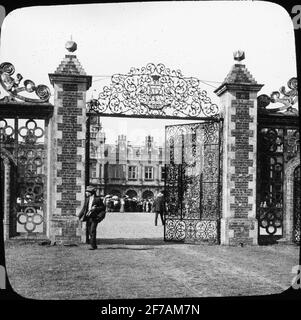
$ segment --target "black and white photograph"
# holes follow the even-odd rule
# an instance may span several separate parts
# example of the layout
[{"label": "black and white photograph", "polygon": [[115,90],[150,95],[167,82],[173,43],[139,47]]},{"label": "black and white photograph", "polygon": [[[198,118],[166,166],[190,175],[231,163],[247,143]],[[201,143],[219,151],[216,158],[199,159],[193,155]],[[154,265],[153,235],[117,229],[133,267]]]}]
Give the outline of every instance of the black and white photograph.
[{"label": "black and white photograph", "polygon": [[[0,212],[5,261],[0,271],[1,290],[9,285],[16,294],[24,298],[38,300],[102,300],[160,299],[164,299],[272,296],[300,288],[300,131],[295,31],[300,25],[301,6],[291,7],[300,18],[294,20],[283,7],[275,3],[262,1],[160,1],[156,2],[136,2],[42,5],[21,7],[8,13],[2,21],[0,51]],[[200,304],[149,306],[144,314],[200,314]],[[97,310],[102,315],[126,315],[130,318],[142,310],[117,308],[109,304]]]}]

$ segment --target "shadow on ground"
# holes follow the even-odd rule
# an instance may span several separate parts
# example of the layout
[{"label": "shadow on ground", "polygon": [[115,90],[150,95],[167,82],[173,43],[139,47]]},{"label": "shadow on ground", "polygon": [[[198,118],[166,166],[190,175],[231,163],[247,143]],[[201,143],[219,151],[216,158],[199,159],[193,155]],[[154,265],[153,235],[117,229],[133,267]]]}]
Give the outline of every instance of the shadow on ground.
[{"label": "shadow on ground", "polygon": [[150,245],[154,246],[158,245],[162,246],[163,245],[170,245],[176,243],[174,242],[169,242],[165,241],[161,238],[128,238],[130,239],[124,238],[108,238],[104,239],[97,239],[97,244],[101,245],[103,244],[107,245],[112,244],[133,245]]}]

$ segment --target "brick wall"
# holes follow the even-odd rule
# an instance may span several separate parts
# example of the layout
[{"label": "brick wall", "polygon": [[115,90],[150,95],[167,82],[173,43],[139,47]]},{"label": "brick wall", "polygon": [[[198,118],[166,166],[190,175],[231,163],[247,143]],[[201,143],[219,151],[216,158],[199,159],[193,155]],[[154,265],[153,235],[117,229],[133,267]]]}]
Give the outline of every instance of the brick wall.
[{"label": "brick wall", "polygon": [[234,169],[234,174],[231,173],[230,180],[234,182],[234,187],[230,189],[230,196],[234,196],[234,202],[230,204],[230,209],[234,211],[234,218],[247,218],[249,213],[253,208],[254,203],[249,203],[249,197],[253,196],[255,191],[251,188],[249,188],[249,182],[254,180],[253,174],[249,174],[249,167],[253,167],[254,165],[253,159],[248,155],[254,151],[254,147],[251,143],[250,138],[254,137],[254,131],[250,129],[249,124],[254,121],[254,118],[250,116],[249,109],[254,107],[253,101],[243,100],[232,100],[232,106],[235,110],[235,115],[231,115],[231,121],[236,128],[230,131],[230,135],[236,139],[230,147],[232,152],[234,152],[234,158],[230,160],[230,164]]},{"label": "brick wall", "polygon": [[79,242],[85,240],[85,231],[77,216],[81,209],[84,203],[85,191],[85,149],[86,127],[86,92],[89,88],[91,84],[91,76],[86,75],[75,55],[66,55],[54,74],[49,74],[50,80],[54,87],[54,112],[51,122],[51,168],[49,173],[50,181],[49,195],[51,204],[49,207],[50,212],[49,217],[50,221],[49,236],[53,241],[64,242]]},{"label": "brick wall", "polygon": [[254,79],[244,65],[240,64],[235,64],[220,87],[214,91],[220,98],[220,103],[223,108],[224,125],[223,126],[223,155],[222,184],[223,193],[222,208],[221,231],[221,244],[232,245],[252,245],[257,244],[258,232],[258,225],[256,217],[256,163],[257,141],[257,92],[262,88]]},{"label": "brick wall", "polygon": [[[236,91],[232,96],[228,112],[228,127],[224,134],[228,135],[229,144],[227,149],[229,149],[227,165],[227,182],[229,190],[228,208],[226,225],[227,239],[227,244],[232,245],[240,245],[257,244],[257,231],[256,210],[256,187],[255,183],[256,179],[256,126],[256,118],[255,114],[254,101],[249,99],[249,95],[238,95]],[[241,99],[242,96],[247,99]]]},{"label": "brick wall", "polygon": [[63,138],[57,140],[57,145],[61,148],[61,152],[57,156],[57,160],[60,164],[60,170],[57,170],[57,177],[61,178],[61,184],[57,185],[57,193],[61,193],[61,200],[57,200],[57,208],[61,208],[61,215],[76,215],[76,208],[80,206],[81,202],[77,200],[77,194],[82,192],[82,186],[77,184],[77,178],[81,178],[83,173],[79,170],[77,170],[77,163],[83,162],[82,155],[77,155],[77,148],[84,147],[84,141],[77,138],[77,132],[81,132],[83,129],[82,124],[78,124],[78,117],[83,116],[84,110],[77,105],[78,100],[83,100],[83,93],[77,91],[78,89],[77,84],[63,84],[63,91],[58,93],[58,97],[62,102],[62,106],[58,108],[58,115],[61,115],[61,122],[57,122],[57,130],[61,132],[61,137]]}]

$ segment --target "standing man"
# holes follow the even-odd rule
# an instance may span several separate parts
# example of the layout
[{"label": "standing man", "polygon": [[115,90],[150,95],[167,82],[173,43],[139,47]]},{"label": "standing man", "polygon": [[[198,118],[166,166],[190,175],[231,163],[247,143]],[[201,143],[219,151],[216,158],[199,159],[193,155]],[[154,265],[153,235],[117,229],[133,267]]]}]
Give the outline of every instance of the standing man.
[{"label": "standing man", "polygon": [[96,238],[97,225],[105,218],[106,210],[105,206],[101,198],[96,196],[96,189],[91,186],[87,186],[85,194],[86,196],[84,205],[78,216],[81,221],[86,221],[88,230],[90,247],[89,250],[93,250],[97,249]]},{"label": "standing man", "polygon": [[155,226],[157,226],[158,215],[160,214],[162,225],[164,225],[164,216],[163,218],[164,212],[164,196],[162,191],[160,191],[157,196],[155,200],[154,201],[153,206],[153,210],[155,213]]}]

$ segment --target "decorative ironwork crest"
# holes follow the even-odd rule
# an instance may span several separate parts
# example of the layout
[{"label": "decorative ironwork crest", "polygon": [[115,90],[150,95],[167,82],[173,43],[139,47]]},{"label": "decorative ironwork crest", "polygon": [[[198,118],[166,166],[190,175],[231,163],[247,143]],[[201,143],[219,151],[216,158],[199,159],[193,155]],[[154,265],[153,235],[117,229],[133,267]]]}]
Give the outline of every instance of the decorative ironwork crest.
[{"label": "decorative ironwork crest", "polygon": [[[50,97],[50,92],[49,88],[45,85],[40,85],[36,86],[34,82],[28,79],[23,81],[23,86],[21,86],[21,81],[23,80],[23,76],[17,72],[15,80],[12,76],[15,72],[15,68],[12,64],[8,62],[3,62],[5,63],[0,64],[0,82],[5,91],[9,93],[9,96],[4,97],[0,101],[8,102],[11,101],[15,101],[15,99],[21,100],[27,102],[37,103],[44,102],[48,102]],[[39,99],[35,99],[23,96],[18,93],[25,91],[29,93],[35,92]]]},{"label": "decorative ironwork crest", "polygon": [[92,112],[106,114],[120,114],[158,116],[193,117],[218,117],[219,113],[219,109],[217,105],[212,103],[206,92],[199,87],[200,81],[196,78],[183,76],[180,70],[171,70],[161,63],[157,64],[149,63],[144,67],[140,68],[132,68],[128,74],[114,74],[111,79],[111,83],[109,87],[105,86],[97,99],[91,99],[88,103],[88,112]]},{"label": "decorative ironwork crest", "polygon": [[[260,112],[280,112],[284,111],[285,114],[290,114],[297,115],[299,114],[299,110],[293,106],[298,102],[298,83],[297,78],[293,77],[288,81],[287,85],[290,90],[287,91],[285,87],[283,86],[277,91],[272,92],[269,96],[265,94],[258,96],[258,107]],[[283,107],[266,109],[266,107],[270,105],[270,103],[275,103],[277,102],[282,103]]]}]

